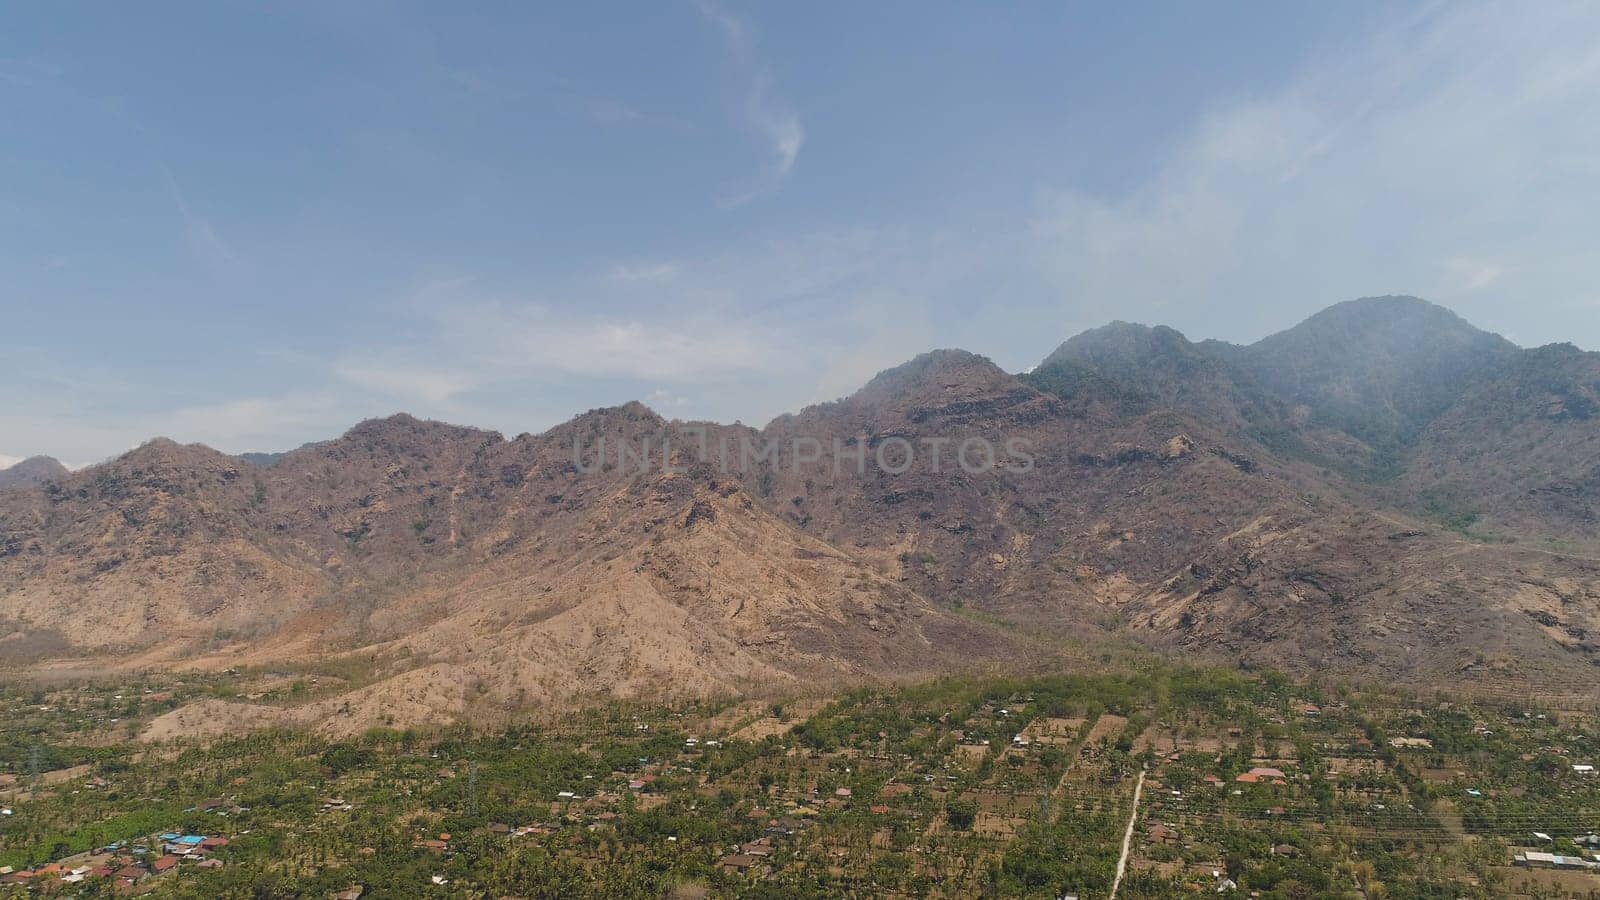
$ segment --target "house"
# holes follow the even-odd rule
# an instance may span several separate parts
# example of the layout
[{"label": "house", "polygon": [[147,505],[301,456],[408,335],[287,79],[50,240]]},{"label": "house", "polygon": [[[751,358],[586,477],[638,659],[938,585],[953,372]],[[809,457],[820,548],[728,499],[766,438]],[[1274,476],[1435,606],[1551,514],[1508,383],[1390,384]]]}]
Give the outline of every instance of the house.
[{"label": "house", "polygon": [[200,846],[207,850],[228,846],[230,842],[227,838],[219,837],[207,837],[202,840]]},{"label": "house", "polygon": [[740,873],[745,873],[760,861],[755,857],[747,854],[733,854],[723,857],[717,864],[719,868]]},{"label": "house", "polygon": [[1433,745],[1430,739],[1417,737],[1399,737],[1397,738],[1392,738],[1389,743],[1394,747],[1398,749],[1432,749]]},{"label": "house", "polygon": [[112,876],[120,883],[128,885],[136,884],[149,876],[149,872],[141,867],[129,865],[115,871]]},{"label": "house", "polygon": [[1595,766],[1588,764],[1573,764],[1572,769],[1575,773],[1584,774],[1591,774],[1595,772]]},{"label": "house", "polygon": [[512,829],[508,824],[499,822],[492,822],[487,827],[488,833],[499,835],[509,835]]},{"label": "house", "polygon": [[224,861],[213,858],[209,858],[200,861],[197,865],[197,868],[207,870],[224,868]]},{"label": "house", "polygon": [[333,895],[332,900],[360,900],[364,892],[364,885],[352,885],[352,886]]},{"label": "house", "polygon": [[1600,869],[1600,863],[1591,862],[1578,857],[1571,857],[1535,851],[1527,851],[1515,855],[1514,860],[1515,864],[1523,867],[1577,870],[1593,870]]},{"label": "house", "polygon": [[1236,777],[1236,782],[1248,784],[1267,783],[1279,785],[1285,784],[1287,776],[1279,769],[1268,767],[1256,767]]},{"label": "house", "polygon": [[154,873],[159,875],[172,870],[178,865],[178,857],[169,855],[157,858],[151,865],[151,869]]},{"label": "house", "polygon": [[1147,835],[1151,843],[1164,844],[1173,844],[1178,842],[1179,838],[1177,831],[1162,823],[1153,823],[1147,829]]}]

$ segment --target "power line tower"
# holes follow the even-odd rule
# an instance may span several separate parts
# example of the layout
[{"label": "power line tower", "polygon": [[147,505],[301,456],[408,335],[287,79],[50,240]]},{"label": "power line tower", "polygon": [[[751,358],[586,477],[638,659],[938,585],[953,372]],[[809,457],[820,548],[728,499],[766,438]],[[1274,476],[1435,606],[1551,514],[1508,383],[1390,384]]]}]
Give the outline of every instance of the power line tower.
[{"label": "power line tower", "polygon": [[37,799],[41,778],[40,767],[42,751],[41,745],[36,742],[31,747],[29,768],[30,786],[30,799]]}]

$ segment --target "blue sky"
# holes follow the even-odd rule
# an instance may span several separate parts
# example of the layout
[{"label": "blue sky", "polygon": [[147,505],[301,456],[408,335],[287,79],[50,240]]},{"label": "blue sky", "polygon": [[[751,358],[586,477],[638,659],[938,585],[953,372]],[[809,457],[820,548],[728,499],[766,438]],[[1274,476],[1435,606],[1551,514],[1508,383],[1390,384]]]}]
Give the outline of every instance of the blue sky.
[{"label": "blue sky", "polygon": [[1257,339],[1336,301],[1386,292],[1425,295],[1523,344],[1600,342],[1600,5],[1488,4],[791,4],[691,1],[637,4],[251,3],[7,4],[0,17],[0,459],[45,452],[82,465],[159,434],[233,451],[288,448],[398,410],[516,433],[541,430],[586,409],[641,398],[668,416],[752,422],[851,391],[875,372],[932,347],[962,346],[1021,371],[1072,334],[1115,318],[1174,325],[1194,338]]}]

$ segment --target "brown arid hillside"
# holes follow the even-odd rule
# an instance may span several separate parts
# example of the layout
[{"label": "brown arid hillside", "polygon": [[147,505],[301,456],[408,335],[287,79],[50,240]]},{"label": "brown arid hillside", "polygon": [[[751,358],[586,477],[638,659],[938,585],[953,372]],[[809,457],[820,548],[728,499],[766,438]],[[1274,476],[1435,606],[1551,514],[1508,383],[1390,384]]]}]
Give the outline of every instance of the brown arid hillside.
[{"label": "brown arid hillside", "polygon": [[[573,460],[574,435],[640,445],[668,433],[668,423],[638,404],[591,413],[547,434],[506,441],[494,434],[401,417],[361,424],[337,440],[298,451],[263,469],[203,448],[157,441],[55,488],[19,496],[4,505],[4,648],[14,660],[72,651],[143,667],[268,666],[357,653],[372,666],[370,683],[334,700],[276,716],[362,729],[378,721],[418,722],[574,702],[581,697],[703,694],[940,671],[1030,653],[1024,641],[934,606],[901,585],[783,522],[745,492],[740,482],[702,465],[685,472],[579,471]],[[255,722],[264,711],[240,707],[234,711]]]},{"label": "brown arid hillside", "polygon": [[[336,439],[250,460],[158,439],[108,463],[0,495],[0,653],[15,666],[277,669],[338,660],[361,676],[290,709],[221,702],[176,711],[154,734],[291,722],[338,731],[455,719],[495,720],[595,699],[770,692],[983,667],[1049,666],[1081,648],[1137,642],[1152,651],[1285,669],[1452,685],[1590,684],[1600,655],[1600,552],[1595,552],[1596,452],[1600,445],[1595,356],[1568,348],[1517,349],[1417,300],[1389,298],[1336,307],[1296,333],[1249,347],[1190,342],[1175,331],[1119,324],[1072,339],[1029,375],[1013,376],[971,352],[937,350],[879,375],[852,396],[781,417],[763,429],[665,420],[639,403],[592,411],[542,434],[515,437],[401,416],[362,423]],[[1356,342],[1301,355],[1301,344]],[[1405,335],[1361,346],[1391,326]]]}]

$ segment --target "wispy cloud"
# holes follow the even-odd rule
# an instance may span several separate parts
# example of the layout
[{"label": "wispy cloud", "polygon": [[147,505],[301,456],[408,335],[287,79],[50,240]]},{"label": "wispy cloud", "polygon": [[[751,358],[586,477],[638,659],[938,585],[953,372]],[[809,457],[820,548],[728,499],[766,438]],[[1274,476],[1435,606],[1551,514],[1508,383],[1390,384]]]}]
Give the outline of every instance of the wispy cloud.
[{"label": "wispy cloud", "polygon": [[678,277],[682,270],[680,263],[668,261],[666,262],[622,263],[615,264],[610,271],[610,275],[613,279],[623,282],[648,282],[657,283],[670,281]]},{"label": "wispy cloud", "polygon": [[1469,257],[1454,257],[1444,261],[1444,267],[1448,273],[1452,283],[1461,291],[1473,291],[1488,287],[1498,281],[1507,271],[1506,266],[1492,261]]},{"label": "wispy cloud", "polygon": [[767,166],[750,184],[718,201],[719,206],[731,208],[743,205],[776,189],[792,173],[805,139],[805,131],[798,113],[775,92],[770,72],[757,57],[755,36],[749,24],[709,0],[697,0],[696,7],[702,16],[722,34],[732,58],[746,84],[739,110],[745,127],[765,143],[769,158]]},{"label": "wispy cloud", "polygon": [[237,271],[243,266],[243,259],[217,232],[209,221],[195,212],[172,172],[162,164],[162,170],[170,195],[180,214],[189,246],[196,257],[214,271],[220,273]]},{"label": "wispy cloud", "polygon": [[478,380],[465,371],[440,371],[419,366],[416,359],[410,361],[342,360],[334,364],[334,373],[340,378],[354,385],[407,401],[415,400],[435,404],[443,404],[474,387]]},{"label": "wispy cloud", "polygon": [[448,314],[437,316],[433,324],[456,356],[492,378],[518,377],[541,372],[584,377],[692,381],[734,372],[766,370],[777,349],[766,336],[742,323],[683,314],[648,317],[641,314],[574,315],[558,307],[537,303],[463,298],[452,303]]},{"label": "wispy cloud", "polygon": [[[319,426],[326,427],[349,413],[338,397],[326,392],[298,392],[281,395],[239,398],[218,403],[183,407],[153,417],[154,434],[172,436],[178,440],[203,442],[218,448],[232,451],[285,449],[282,445],[285,435],[305,433],[307,429]],[[354,423],[341,421],[337,428]]]},{"label": "wispy cloud", "polygon": [[1329,303],[1369,294],[1412,292],[1451,305],[1482,325],[1510,333],[1512,298],[1539,297],[1556,308],[1600,274],[1579,256],[1600,237],[1590,198],[1600,186],[1600,128],[1591,112],[1600,102],[1600,12],[1592,4],[1562,3],[1543,7],[1538,17],[1499,4],[1442,4],[1392,23],[1355,46],[1309,64],[1299,76],[1268,91],[1215,106],[1146,180],[1116,195],[1071,187],[1048,190],[1030,242],[1067,305],[1164,320],[1209,334],[1225,320],[1240,339],[1280,328]]}]

